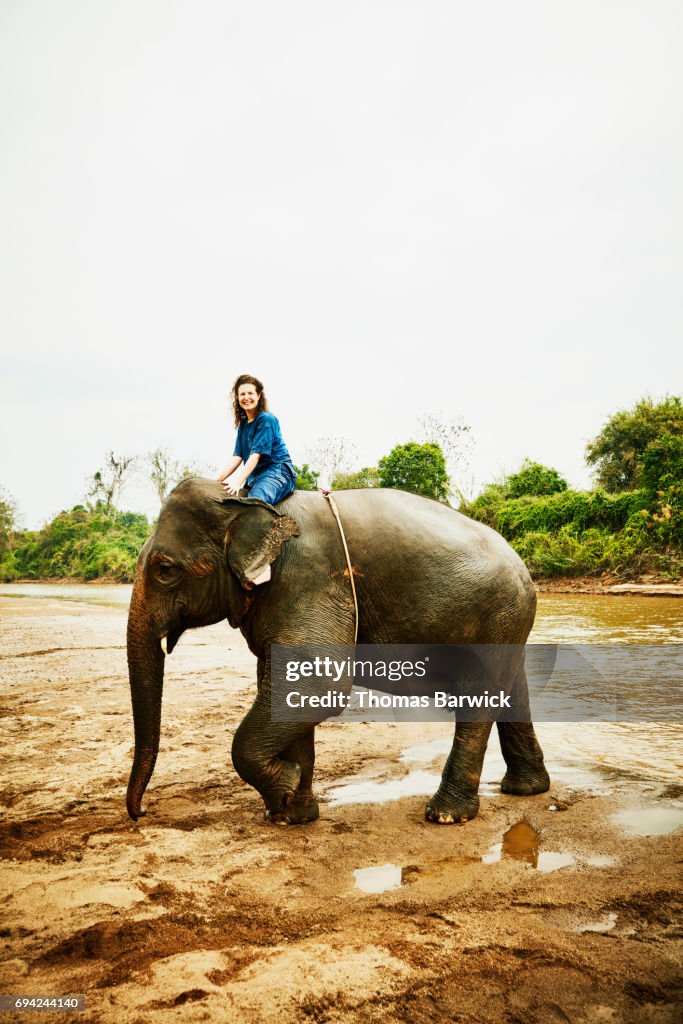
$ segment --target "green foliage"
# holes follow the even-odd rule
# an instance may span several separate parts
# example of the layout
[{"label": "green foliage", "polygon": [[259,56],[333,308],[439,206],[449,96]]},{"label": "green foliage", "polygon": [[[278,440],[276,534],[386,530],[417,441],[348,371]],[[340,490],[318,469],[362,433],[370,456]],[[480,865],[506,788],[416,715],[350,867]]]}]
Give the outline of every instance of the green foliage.
[{"label": "green foliage", "polygon": [[[498,513],[503,505],[508,506],[511,500],[575,492],[567,492],[567,483],[554,468],[544,466],[526,459],[518,472],[486,486],[478,497],[473,501],[461,503],[460,511],[502,532],[501,526],[498,520]],[[513,508],[528,508],[528,501],[522,501],[521,505]]]},{"label": "green foliage", "polygon": [[99,502],[90,510],[80,505],[61,513],[39,531],[28,531],[18,534],[14,550],[0,558],[0,578],[5,581],[15,579],[79,579],[90,580],[103,577],[119,582],[130,582],[133,577],[138,553],[152,529],[145,515],[129,512],[115,513],[107,509],[104,502]]},{"label": "green foliage", "polygon": [[17,507],[13,498],[2,488],[0,488],[0,556],[12,549],[14,535],[17,528]]},{"label": "green foliage", "polygon": [[572,577],[596,575],[606,572],[619,578],[631,579],[645,572],[653,572],[672,580],[679,580],[683,572],[683,553],[680,548],[662,546],[652,534],[645,517],[629,522],[626,529],[616,534],[594,528],[582,532],[574,530],[571,525],[564,526],[556,533],[530,533],[512,541],[512,545],[527,565],[533,576],[548,578],[566,576]]},{"label": "green foliage", "polygon": [[449,488],[449,480],[443,454],[439,445],[432,442],[421,444],[410,442],[406,444],[395,446],[388,456],[381,458],[378,465],[380,486],[400,489],[433,498],[440,501],[446,501]]},{"label": "green foliage", "polygon": [[304,463],[301,467],[294,466],[297,475],[296,482],[296,489],[301,490],[317,490],[317,482],[320,474],[309,467],[308,463]]},{"label": "green foliage", "polygon": [[334,490],[371,488],[379,486],[379,470],[375,467],[364,467],[358,471],[345,473],[341,472],[336,474],[332,481],[332,489]]},{"label": "green foliage", "polygon": [[508,499],[508,490],[506,484],[502,483],[488,484],[478,497],[472,501],[464,500],[460,503],[459,511],[468,516],[496,529],[497,514],[499,509]]},{"label": "green foliage", "polygon": [[642,474],[643,486],[652,493],[675,491],[679,493],[683,484],[683,437],[666,434],[649,444],[644,452]]},{"label": "green foliage", "polygon": [[623,528],[633,512],[639,512],[644,506],[644,495],[640,492],[629,492],[619,495],[609,495],[602,491],[587,492],[565,491],[553,495],[510,499],[497,508],[494,527],[509,540],[529,532],[554,532],[566,525],[571,525],[578,530],[586,530],[595,527],[617,531]]},{"label": "green foliage", "polygon": [[620,410],[609,419],[595,439],[587,445],[585,461],[596,469],[595,479],[599,486],[611,492],[631,490],[642,487],[646,451],[651,444],[667,437],[683,438],[683,403],[680,396],[668,396],[659,403],[655,403],[649,398],[640,400],[632,410]]},{"label": "green foliage", "polygon": [[604,548],[603,535],[598,529],[592,529],[579,538],[571,526],[563,526],[556,533],[538,532],[531,532],[520,537],[512,545],[527,565],[532,575],[538,577],[546,577],[591,575],[602,570],[604,563]]},{"label": "green foliage", "polygon": [[[647,489],[611,494],[600,491],[586,492],[566,491],[546,496],[507,498],[505,485],[491,485],[475,501],[461,507],[461,511],[497,530],[509,541],[535,577],[580,576],[609,572],[617,576],[633,576],[650,570],[673,579],[679,578],[683,569],[683,517],[679,495],[661,489],[654,493]],[[658,474],[655,463],[662,464],[662,453],[652,454],[652,474]]]},{"label": "green foliage", "polygon": [[433,443],[438,444],[444,456],[447,472],[449,476],[449,491],[459,493],[458,485],[454,481],[458,478],[462,479],[469,464],[470,451],[473,441],[471,428],[460,417],[454,418],[446,416],[440,412],[419,415],[420,435],[415,439],[422,443]]},{"label": "green foliage", "polygon": [[542,464],[525,460],[520,470],[508,478],[507,483],[510,496],[514,498],[528,495],[535,496],[548,495],[567,490],[567,482],[556,469],[544,466]]}]

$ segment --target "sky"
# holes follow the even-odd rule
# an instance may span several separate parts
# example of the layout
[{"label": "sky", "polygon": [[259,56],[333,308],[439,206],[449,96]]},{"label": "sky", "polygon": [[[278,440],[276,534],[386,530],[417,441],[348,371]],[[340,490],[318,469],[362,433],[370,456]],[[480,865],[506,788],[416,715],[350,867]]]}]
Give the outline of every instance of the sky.
[{"label": "sky", "polygon": [[[301,462],[320,436],[348,438],[364,466],[415,435],[420,413],[460,419],[470,426],[474,443],[462,484],[471,490],[518,468],[525,456],[554,466],[577,488],[591,485],[583,451],[610,414],[648,394],[655,398],[683,390],[683,258],[682,7],[678,0],[479,0],[254,1],[212,0],[2,0],[0,15],[0,342],[2,348],[0,485],[14,497],[29,528],[81,500],[106,451],[141,455],[161,445],[180,458],[219,467],[231,453],[234,434],[228,397],[233,378],[246,371],[261,378],[295,462]],[[155,501],[141,480],[125,494],[124,506],[154,512]]]}]

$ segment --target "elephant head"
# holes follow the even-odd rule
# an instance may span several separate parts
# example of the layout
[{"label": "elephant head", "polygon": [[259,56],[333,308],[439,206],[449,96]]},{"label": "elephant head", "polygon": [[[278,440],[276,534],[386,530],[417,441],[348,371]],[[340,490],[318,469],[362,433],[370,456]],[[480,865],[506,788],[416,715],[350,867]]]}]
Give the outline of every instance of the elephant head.
[{"label": "elephant head", "polygon": [[155,532],[142,549],[138,560],[128,620],[127,650],[135,735],[135,754],[127,791],[127,811],[134,821],[144,813],[140,803],[155,766],[159,744],[165,653],[171,653],[185,629],[213,624],[227,617],[231,626],[238,627],[258,595],[253,584],[276,559],[285,540],[300,533],[295,521],[260,500],[225,496],[220,484],[199,478],[183,481],[171,494],[162,508]]}]

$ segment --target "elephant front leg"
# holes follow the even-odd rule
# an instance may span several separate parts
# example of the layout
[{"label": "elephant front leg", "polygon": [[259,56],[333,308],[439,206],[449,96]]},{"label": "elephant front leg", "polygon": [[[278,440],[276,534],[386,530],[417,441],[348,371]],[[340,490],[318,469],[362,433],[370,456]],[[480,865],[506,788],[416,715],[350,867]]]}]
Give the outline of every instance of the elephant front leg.
[{"label": "elephant front leg", "polygon": [[[298,765],[301,770],[299,785],[289,801],[284,812],[273,811],[267,807],[266,818],[276,824],[302,824],[314,821],[319,817],[319,808],[317,800],[312,791],[312,783],[315,760],[315,727],[307,727],[303,733],[278,752],[278,757],[283,761]],[[257,665],[257,689],[259,693],[270,685],[269,664],[267,658],[259,658]]]},{"label": "elephant front leg", "polygon": [[267,817],[276,824],[304,824],[317,820],[319,816],[319,808],[317,800],[312,790],[312,785],[315,757],[315,730],[311,726],[307,731],[291,743],[279,754],[284,760],[296,763],[301,767],[301,775],[298,788],[282,814],[276,814],[266,811]]},{"label": "elephant front leg", "polygon": [[463,823],[475,817],[479,808],[478,790],[484,757],[492,723],[488,722],[457,722],[454,743],[443,771],[441,783],[436,793],[427,804],[425,814],[426,820],[442,824]]},{"label": "elephant front leg", "polygon": [[312,750],[312,727],[306,723],[273,723],[271,716],[270,702],[265,688],[258,695],[252,707],[236,731],[232,746],[232,758],[235,769],[243,780],[255,788],[263,797],[268,818],[275,823],[292,824],[315,820],[311,785],[313,765]]}]

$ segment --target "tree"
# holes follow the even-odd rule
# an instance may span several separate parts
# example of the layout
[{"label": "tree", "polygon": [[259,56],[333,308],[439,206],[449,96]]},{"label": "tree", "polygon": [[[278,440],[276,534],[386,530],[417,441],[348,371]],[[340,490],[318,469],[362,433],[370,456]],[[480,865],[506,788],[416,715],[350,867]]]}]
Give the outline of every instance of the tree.
[{"label": "tree", "polygon": [[326,486],[331,482],[338,473],[348,471],[353,463],[355,456],[355,446],[345,437],[321,437],[306,452],[308,464],[317,472],[321,485]]},{"label": "tree", "polygon": [[21,578],[84,579],[108,578],[122,582],[132,581],[139,551],[150,533],[150,527],[145,515],[129,512],[112,515],[105,510],[104,502],[100,499],[95,506],[87,510],[82,504],[60,513],[38,531],[25,531],[18,539],[12,557],[0,558],[0,578],[9,579]]},{"label": "tree", "polygon": [[372,488],[379,486],[379,470],[375,467],[365,467],[355,472],[337,473],[332,481],[332,486],[333,490]]},{"label": "tree", "polygon": [[683,486],[683,436],[679,437],[667,434],[648,444],[643,456],[642,482],[645,489],[654,494],[663,494],[669,490],[676,489],[680,492]]},{"label": "tree", "polygon": [[0,554],[12,550],[13,536],[17,529],[18,512],[16,503],[10,494],[0,487]]},{"label": "tree", "polygon": [[420,428],[419,442],[438,444],[444,456],[446,467],[452,488],[460,494],[465,485],[455,486],[456,478],[461,481],[469,466],[469,457],[473,441],[471,429],[461,418],[448,418],[440,412],[436,414],[424,414],[417,417]]},{"label": "tree", "polygon": [[380,486],[397,488],[446,502],[449,491],[449,481],[444,456],[438,444],[434,443],[419,444],[414,441],[406,444],[395,446],[388,456],[381,458],[378,465]]},{"label": "tree", "polygon": [[644,452],[643,463],[642,482],[648,499],[653,521],[659,524],[661,537],[666,542],[674,541],[678,545],[683,544],[683,437],[675,436],[667,434],[650,443]]},{"label": "tree", "polygon": [[309,464],[305,463],[300,467],[294,466],[297,475],[296,482],[296,489],[301,490],[307,490],[312,491],[317,489],[319,473],[310,469]]},{"label": "tree", "polygon": [[539,464],[526,459],[517,473],[510,476],[507,481],[507,486],[509,497],[514,498],[527,495],[539,496],[561,492],[567,490],[567,482],[556,469]]},{"label": "tree", "polygon": [[167,449],[158,448],[148,453],[146,457],[149,478],[160,502],[163,503],[170,489],[172,478],[175,474],[177,464],[171,457]]},{"label": "tree", "polygon": [[158,448],[148,453],[146,460],[149,478],[159,499],[160,503],[164,502],[169,492],[183,480],[191,477],[204,475],[204,469],[197,463],[184,463],[171,457],[167,449]]},{"label": "tree", "polygon": [[115,509],[125,484],[129,477],[137,461],[136,457],[128,455],[115,456],[113,451],[109,451],[106,456],[104,468],[96,471],[91,478],[87,497],[102,503],[105,512],[110,513]]},{"label": "tree", "polygon": [[595,469],[596,484],[610,493],[641,488],[645,452],[649,445],[667,435],[674,437],[683,437],[683,403],[680,396],[667,396],[661,401],[655,404],[651,398],[643,398],[631,410],[620,410],[610,417],[596,438],[586,446],[586,462]]}]

